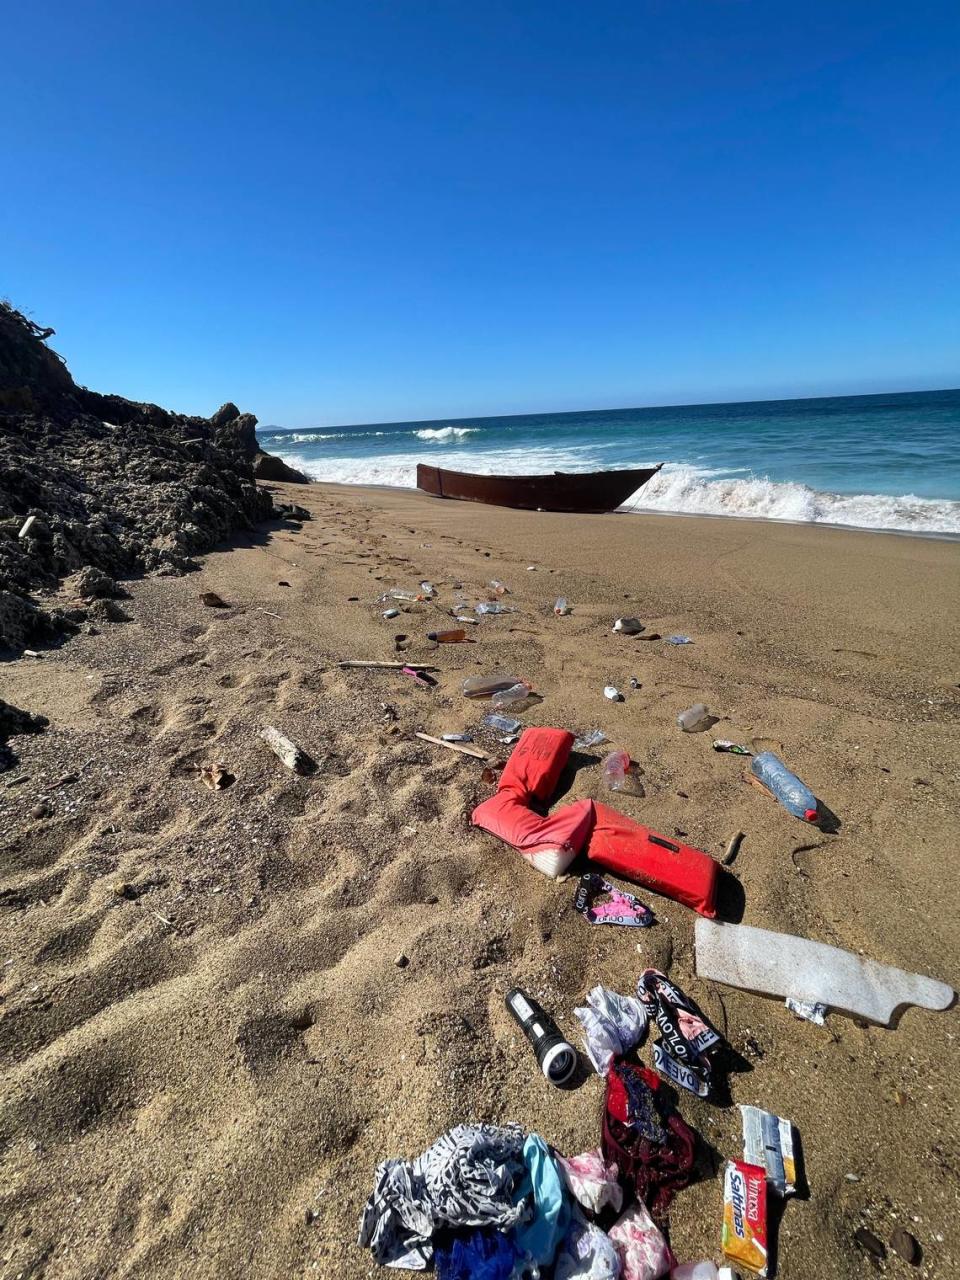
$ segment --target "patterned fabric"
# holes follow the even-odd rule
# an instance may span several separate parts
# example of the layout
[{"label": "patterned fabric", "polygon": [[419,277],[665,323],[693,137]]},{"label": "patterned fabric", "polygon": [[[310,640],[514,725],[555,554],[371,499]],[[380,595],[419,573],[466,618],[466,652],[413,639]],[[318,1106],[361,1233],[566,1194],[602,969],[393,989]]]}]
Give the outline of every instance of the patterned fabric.
[{"label": "patterned fabric", "polygon": [[574,1012],[584,1029],[587,1055],[598,1075],[606,1075],[613,1059],[627,1053],[645,1037],[648,1023],[648,1015],[644,1004],[630,996],[623,996],[602,986],[596,986],[587,994],[587,1007],[576,1008]]},{"label": "patterned fabric", "polygon": [[580,1215],[576,1215],[558,1253],[554,1273],[554,1280],[617,1280],[621,1273],[620,1259],[615,1245],[608,1235],[594,1224],[589,1223]]},{"label": "patterned fabric", "polygon": [[653,1047],[653,1058],[655,1067],[675,1084],[703,1097],[709,1097],[712,1088],[715,1056],[722,1039],[693,1002],[658,970],[648,968],[640,976],[637,986],[637,996],[651,1020],[655,1021],[662,1038]]},{"label": "patterned fabric", "polygon": [[622,1280],[656,1280],[667,1273],[675,1263],[675,1259],[663,1236],[652,1220],[643,1204],[637,1203],[626,1211],[610,1230],[609,1235],[617,1250],[620,1259]]},{"label": "patterned fabric", "polygon": [[595,1215],[609,1204],[617,1213],[622,1209],[623,1192],[618,1180],[617,1164],[606,1165],[600,1147],[590,1151],[568,1158],[556,1154],[557,1164],[568,1188],[579,1204]]},{"label": "patterned fabric", "polygon": [[377,1168],[374,1188],[361,1217],[359,1245],[369,1247],[376,1261],[382,1265],[418,1270],[427,1269],[433,1258],[432,1233],[439,1227],[497,1226],[505,1229],[524,1219],[530,1210],[526,1199],[516,1197],[526,1173],[522,1155],[524,1136],[519,1126],[461,1125],[449,1131],[413,1162],[391,1158]]},{"label": "patterned fabric", "polygon": [[688,1185],[691,1179],[696,1148],[696,1135],[675,1110],[666,1087],[651,1070],[617,1059],[608,1075],[603,1124],[602,1152],[607,1161],[616,1163],[626,1185],[632,1188],[637,1199],[647,1205],[658,1218],[664,1216],[676,1191]]}]

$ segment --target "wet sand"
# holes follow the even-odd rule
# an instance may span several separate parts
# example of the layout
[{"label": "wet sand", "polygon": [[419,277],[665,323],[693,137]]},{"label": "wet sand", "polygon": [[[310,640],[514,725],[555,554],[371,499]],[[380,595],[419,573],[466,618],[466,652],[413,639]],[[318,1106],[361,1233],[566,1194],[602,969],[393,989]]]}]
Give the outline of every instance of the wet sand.
[{"label": "wet sand", "polygon": [[[633,818],[720,856],[732,831],[747,833],[732,870],[742,886],[745,922],[830,942],[956,984],[960,975],[957,779],[960,735],[960,548],[949,542],[746,521],[523,513],[431,500],[411,492],[314,486],[280,491],[315,514],[300,530],[277,526],[205,558],[199,574],[130,583],[129,621],[0,667],[0,697],[51,720],[45,733],[10,740],[18,762],[0,777],[0,1207],[0,1277],[363,1277],[378,1271],[352,1242],[378,1159],[417,1153],[447,1126],[467,1119],[515,1120],[570,1154],[598,1143],[602,1088],[594,1075],[571,1093],[549,1088],[503,1007],[504,991],[519,982],[539,997],[578,1044],[573,1008],[596,982],[630,992],[641,967],[659,965],[702,1005],[746,1061],[730,1092],[792,1118],[802,1138],[810,1198],[789,1202],[779,1227],[779,1275],[858,1277],[873,1270],[851,1237],[864,1224],[886,1242],[897,1225],[911,1230],[925,1251],[919,1271],[891,1256],[888,1274],[950,1276],[960,1267],[956,1098],[958,1014],[909,1010],[894,1031],[831,1015],[823,1029],[795,1020],[781,1004],[696,979],[691,911],[640,890],[659,918],[649,932],[589,928],[571,909],[575,882],[552,883],[468,822],[472,807],[489,793],[478,763],[416,740],[412,733],[477,729],[484,708],[460,697],[463,676],[504,666],[534,684],[544,701],[523,716],[528,723],[603,730],[640,763],[646,797],[615,800]],[[771,739],[841,821],[834,836],[804,826],[743,781],[744,760],[712,751],[712,737]],[[670,1239],[679,1258],[719,1257],[720,1183],[706,1162],[703,1179],[674,1201]],[[478,643],[432,651],[425,634],[444,625],[457,581],[474,602],[493,576],[508,583],[518,612],[471,629]],[[681,1112],[720,1159],[739,1154],[739,1113],[682,1096]],[[338,670],[339,658],[393,659],[396,632],[414,641],[405,656],[440,667],[433,692],[393,673]],[[257,737],[263,724],[277,725],[318,761],[313,777],[291,775]],[[439,599],[384,622],[376,595],[428,577]],[[602,797],[598,750],[579,757],[563,782],[567,798]],[[637,614],[650,632],[690,634],[686,648],[611,633],[617,615]],[[713,733],[682,735],[675,715],[699,699],[720,719]],[[226,791],[207,791],[194,767],[221,760],[236,778]],[[232,607],[208,610],[197,597],[216,590]],[[551,614],[560,593],[574,606],[569,618]],[[622,705],[603,699],[607,682],[625,691]]]}]

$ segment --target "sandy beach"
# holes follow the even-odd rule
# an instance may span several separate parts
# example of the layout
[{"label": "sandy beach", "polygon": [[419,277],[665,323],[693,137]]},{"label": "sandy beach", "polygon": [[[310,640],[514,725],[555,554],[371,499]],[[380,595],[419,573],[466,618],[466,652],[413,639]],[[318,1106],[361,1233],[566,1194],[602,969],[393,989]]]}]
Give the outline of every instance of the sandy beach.
[{"label": "sandy beach", "polygon": [[[959,981],[960,546],[952,542],[740,520],[524,513],[428,499],[411,491],[272,485],[271,491],[312,511],[300,529],[279,522],[204,557],[200,573],[127,582],[126,621],[2,665],[2,697],[51,721],[45,732],[10,739],[17,763],[0,777],[0,1278],[320,1276],[348,1280],[380,1273],[354,1239],[378,1161],[417,1154],[448,1126],[467,1120],[516,1121],[570,1155],[598,1144],[603,1083],[593,1074],[567,1093],[549,1087],[502,1003],[518,982],[541,1000],[576,1045],[582,1043],[573,1010],[596,983],[629,993],[642,967],[659,966],[695,998],[746,1061],[730,1093],[793,1119],[801,1137],[810,1197],[788,1202],[779,1225],[778,1274],[788,1280],[873,1274],[853,1232],[865,1225],[886,1243],[897,1226],[911,1231],[924,1251],[918,1269],[889,1254],[885,1274],[949,1277],[960,1269],[958,1014],[909,1009],[894,1030],[831,1014],[822,1028],[795,1019],[781,1004],[696,978],[692,911],[639,889],[658,915],[650,931],[591,928],[572,910],[575,879],[553,883],[468,820],[490,789],[479,763],[414,738],[466,729],[502,760],[509,751],[479,726],[485,708],[460,696],[463,677],[505,667],[543,695],[524,722],[605,732],[640,764],[645,797],[614,800],[631,817],[720,857],[733,831],[746,833],[732,872],[743,888],[743,922],[828,942],[953,984]],[[740,1154],[740,1113],[682,1095],[679,1108],[714,1156],[670,1211],[671,1243],[679,1258],[719,1257],[722,1160]],[[771,740],[840,820],[835,835],[804,826],[744,781],[744,760],[712,751],[712,737]],[[475,645],[430,645],[454,598],[484,599],[490,578],[506,582],[517,612],[470,629]],[[397,673],[338,669],[339,659],[394,659],[397,633],[412,641],[403,657],[437,664],[438,687],[424,690]],[[274,724],[318,761],[310,778],[289,773],[257,735]],[[600,748],[577,757],[561,784],[566,798],[601,797]],[[427,578],[439,596],[385,621],[376,597]],[[689,647],[612,633],[619,615],[638,615],[651,634],[688,633]],[[698,700],[720,718],[713,733],[681,734],[675,715]],[[221,792],[202,786],[196,766],[220,761],[236,780]],[[216,591],[230,607],[204,608],[202,591]],[[608,682],[624,691],[623,704],[603,699]],[[574,612],[552,615],[561,593]]]}]

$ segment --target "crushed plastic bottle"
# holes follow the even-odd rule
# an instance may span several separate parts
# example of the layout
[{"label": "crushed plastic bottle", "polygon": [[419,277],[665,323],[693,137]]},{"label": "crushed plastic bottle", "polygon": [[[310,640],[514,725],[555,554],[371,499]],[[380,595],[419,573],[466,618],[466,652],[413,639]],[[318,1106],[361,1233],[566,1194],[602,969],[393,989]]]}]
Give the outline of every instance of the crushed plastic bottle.
[{"label": "crushed plastic bottle", "polygon": [[470,698],[488,698],[498,692],[512,688],[521,683],[518,676],[501,671],[486,675],[475,675],[464,680],[461,687],[463,695]]},{"label": "crushed plastic bottle", "polygon": [[752,773],[769,789],[784,808],[796,817],[809,822],[817,822],[819,804],[816,796],[799,778],[790,771],[779,757],[770,751],[764,751],[754,757],[751,766]]},{"label": "crushed plastic bottle", "polygon": [[621,633],[625,635],[634,635],[639,634],[645,630],[645,625],[638,619],[634,617],[628,618],[618,618],[613,625],[613,631]]},{"label": "crushed plastic bottle", "polygon": [[480,602],[475,607],[475,612],[480,615],[498,615],[516,612],[515,607],[504,605],[499,602]]},{"label": "crushed plastic bottle", "polygon": [[497,579],[493,579],[488,583],[489,589],[499,596],[511,593],[509,588],[501,581]]},{"label": "crushed plastic bottle", "polygon": [[422,601],[424,597],[422,594],[409,589],[395,587],[382,594],[379,598],[378,603],[386,603],[390,601],[396,601],[402,603],[414,603]]},{"label": "crushed plastic bottle", "polygon": [[693,642],[692,638],[686,635],[680,634],[666,636],[666,642],[672,645],[683,645],[692,644]]},{"label": "crushed plastic bottle", "polygon": [[507,735],[517,734],[522,727],[522,723],[518,720],[494,713],[489,713],[483,716],[483,723],[498,732]]},{"label": "crushed plastic bottle", "polygon": [[433,584],[426,580],[425,580],[420,583],[420,589],[424,598],[432,598],[437,594],[436,589]]},{"label": "crushed plastic bottle", "polygon": [[608,737],[601,729],[596,729],[588,732],[575,738],[572,749],[580,751],[586,750],[597,746],[609,741]]},{"label": "crushed plastic bottle", "polygon": [[498,708],[503,708],[521,705],[527,701],[531,692],[531,687],[527,682],[517,681],[513,686],[498,691],[493,694],[491,701],[491,705]]},{"label": "crushed plastic bottle", "polygon": [[566,597],[561,596],[556,599],[553,611],[556,616],[565,616],[571,614],[571,608]]},{"label": "crushed plastic bottle", "polygon": [[609,791],[643,797],[645,793],[629,754],[621,750],[615,750],[608,754],[601,767],[604,784]]},{"label": "crushed plastic bottle", "polygon": [[689,733],[700,732],[709,727],[714,722],[714,718],[710,715],[708,708],[702,703],[697,702],[677,715],[677,723],[681,730]]},{"label": "crushed plastic bottle", "polygon": [[603,691],[604,697],[613,702],[620,702],[624,701],[624,696],[615,686],[611,685],[605,686]]},{"label": "crushed plastic bottle", "polygon": [[454,616],[455,620],[461,623],[467,624],[475,626],[479,624],[477,619],[457,612]]}]

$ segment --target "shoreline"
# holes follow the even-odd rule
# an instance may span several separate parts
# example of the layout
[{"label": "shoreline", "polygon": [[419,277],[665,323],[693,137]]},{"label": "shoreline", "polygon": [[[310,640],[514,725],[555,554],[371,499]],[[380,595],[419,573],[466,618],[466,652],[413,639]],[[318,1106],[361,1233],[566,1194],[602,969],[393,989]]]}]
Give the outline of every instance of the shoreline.
[{"label": "shoreline", "polygon": [[[960,618],[956,548],[939,538],[857,538],[873,530],[655,513],[640,521],[526,512],[429,498],[416,490],[318,483],[267,487],[313,512],[310,522],[254,528],[202,557],[194,574],[129,580],[123,621],[4,664],[4,698],[51,721],[45,732],[11,738],[15,765],[0,777],[0,890],[6,936],[0,980],[0,1165],[8,1192],[5,1235],[11,1274],[44,1268],[65,1280],[104,1275],[386,1277],[353,1242],[379,1160],[419,1153],[447,1127],[467,1120],[517,1121],[569,1155],[597,1146],[603,1084],[593,1074],[567,1093],[548,1087],[502,1002],[514,984],[540,999],[574,1045],[583,1043],[572,1010],[597,983],[627,994],[645,965],[660,967],[705,1010],[747,1065],[729,1078],[734,1101],[765,1106],[791,1119],[801,1135],[810,1199],[789,1201],[779,1226],[779,1277],[859,1280],[866,1264],[853,1232],[909,1229],[925,1250],[920,1276],[950,1275],[960,1267],[957,1179],[948,1155],[960,1145],[957,1015],[910,1008],[892,1031],[831,1013],[823,1029],[796,1020],[781,1004],[696,977],[692,911],[640,889],[658,918],[651,930],[591,929],[573,909],[574,882],[551,882],[469,821],[473,807],[491,793],[477,762],[414,738],[468,729],[484,749],[506,755],[459,689],[465,676],[504,667],[531,681],[543,700],[522,715],[524,723],[603,730],[641,766],[644,797],[609,797],[599,779],[604,747],[584,754],[564,780],[565,799],[592,798],[720,858],[733,830],[747,833],[731,871],[743,886],[744,922],[834,944],[957,985],[960,974],[960,881],[955,761],[960,757]],[[836,835],[799,824],[745,782],[743,761],[711,750],[711,737],[770,739],[842,822]],[[680,1258],[718,1257],[721,1191],[715,1165],[706,1157],[699,1181],[679,1194],[670,1212],[671,1243]],[[426,637],[462,592],[472,605],[496,576],[519,612],[469,628],[474,644],[431,647]],[[683,1095],[679,1110],[717,1160],[741,1153],[740,1113]],[[438,687],[424,690],[395,672],[340,670],[340,659],[395,660],[397,633],[408,636],[405,659],[435,664]],[[274,724],[319,762],[309,778],[286,771],[258,735]],[[430,578],[439,598],[384,620],[379,594]],[[684,648],[610,631],[618,614],[637,614],[651,633],[692,635]],[[711,734],[681,734],[675,715],[700,699],[721,719]],[[196,766],[220,762],[234,780],[219,792],[202,785]],[[611,681],[627,694],[620,705],[602,696]],[[205,608],[204,591],[220,594],[227,608]],[[574,612],[552,615],[561,593]]]},{"label": "shoreline", "polygon": [[[960,543],[960,532],[944,531],[931,531],[872,527],[821,521],[804,521],[762,516],[721,514],[713,512],[673,511],[645,508],[631,509],[619,508],[613,511],[602,513],[532,513],[537,514],[567,515],[577,520],[587,515],[622,516],[635,516],[659,518],[674,518],[730,522],[746,521],[754,524],[830,530]],[[334,488],[376,494],[411,493],[426,497],[416,486],[365,484],[359,484],[330,480],[320,480],[310,477],[308,482],[310,486],[330,486]],[[435,501],[455,501],[451,499],[431,499]],[[955,499],[942,499],[949,502]]]}]

